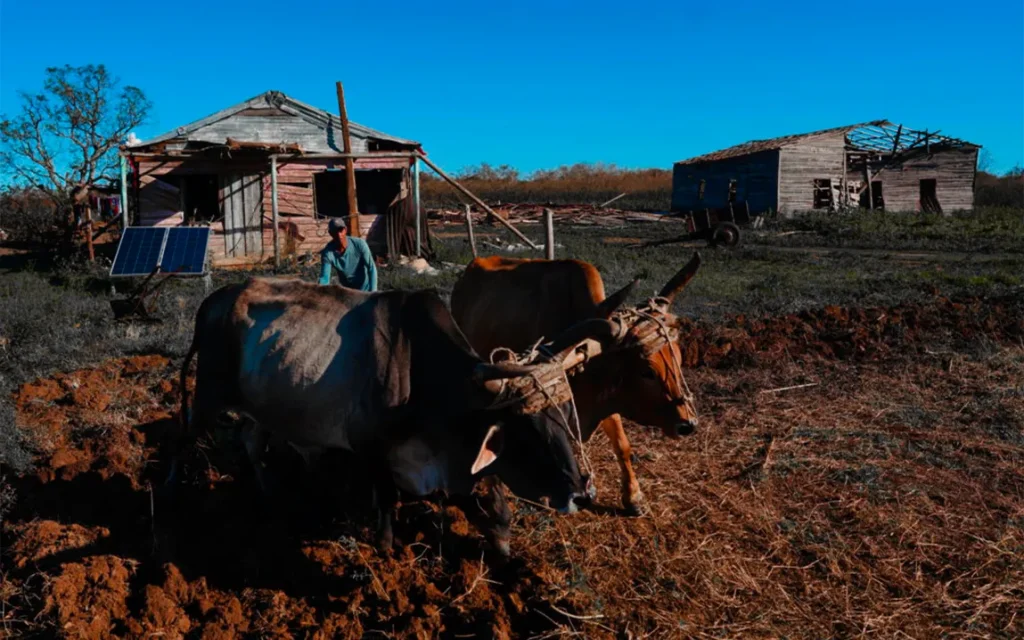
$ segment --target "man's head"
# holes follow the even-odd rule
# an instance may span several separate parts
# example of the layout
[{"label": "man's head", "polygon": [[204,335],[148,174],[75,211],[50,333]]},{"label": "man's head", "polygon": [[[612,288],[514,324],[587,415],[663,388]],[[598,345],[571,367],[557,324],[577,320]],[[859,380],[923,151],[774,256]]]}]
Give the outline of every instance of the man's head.
[{"label": "man's head", "polygon": [[331,238],[343,246],[345,245],[347,236],[347,224],[343,218],[331,218],[328,224],[328,232]]}]

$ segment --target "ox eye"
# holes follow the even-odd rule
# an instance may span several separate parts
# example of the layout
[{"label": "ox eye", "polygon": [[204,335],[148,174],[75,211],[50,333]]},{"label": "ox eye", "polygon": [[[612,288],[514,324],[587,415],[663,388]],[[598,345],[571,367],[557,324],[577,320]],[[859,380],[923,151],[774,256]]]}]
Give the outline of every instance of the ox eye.
[{"label": "ox eye", "polygon": [[657,375],[653,369],[646,368],[641,371],[641,376],[646,379],[655,380],[657,379]]}]

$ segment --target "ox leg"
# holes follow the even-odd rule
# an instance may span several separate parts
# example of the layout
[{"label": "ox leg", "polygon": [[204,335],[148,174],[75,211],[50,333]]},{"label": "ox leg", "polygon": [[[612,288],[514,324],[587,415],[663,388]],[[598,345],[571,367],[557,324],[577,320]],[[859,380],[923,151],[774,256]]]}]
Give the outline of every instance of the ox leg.
[{"label": "ox leg", "polygon": [[390,467],[384,459],[380,459],[377,464],[372,465],[374,470],[373,496],[378,518],[377,535],[377,544],[379,552],[388,553],[393,547],[394,542],[393,525],[393,516],[398,504],[398,492],[393,479]]},{"label": "ox leg", "polygon": [[246,419],[247,423],[243,429],[242,438],[248,458],[261,491],[266,497],[274,497],[279,495],[279,486],[272,474],[267,471],[263,462],[263,456],[266,451],[271,433],[250,419]]},{"label": "ox leg", "polygon": [[477,489],[483,489],[482,494],[474,491],[478,512],[473,516],[479,529],[482,531],[487,542],[502,558],[508,558],[510,554],[510,536],[511,512],[503,490],[501,481],[495,476],[486,476],[477,483]]},{"label": "ox leg", "polygon": [[600,422],[600,426],[609,439],[620,466],[623,508],[631,515],[639,515],[645,511],[644,498],[635,475],[631,460],[631,446],[625,433],[621,418],[617,413]]}]

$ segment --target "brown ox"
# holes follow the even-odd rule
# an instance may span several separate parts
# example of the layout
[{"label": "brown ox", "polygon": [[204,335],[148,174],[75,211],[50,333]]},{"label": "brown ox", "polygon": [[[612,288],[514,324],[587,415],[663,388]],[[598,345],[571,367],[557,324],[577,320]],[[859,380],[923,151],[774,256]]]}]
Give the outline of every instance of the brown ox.
[{"label": "brown ox", "polygon": [[606,298],[602,279],[594,265],[578,260],[549,260],[497,257],[477,258],[471,262],[455,286],[450,300],[453,316],[475,350],[485,356],[500,346],[525,350],[543,337],[549,339],[584,321],[611,321],[602,341],[601,354],[577,371],[570,380],[585,442],[599,426],[610,439],[621,469],[623,506],[633,514],[643,509],[643,496],[631,464],[631,446],[624,431],[620,414],[640,424],[662,428],[669,437],[691,433],[697,424],[697,414],[681,370],[681,354],[677,342],[678,318],[669,311],[675,296],[688,284],[700,266],[700,254],[696,254],[662,289],[657,297],[637,307],[622,307],[637,281]]}]

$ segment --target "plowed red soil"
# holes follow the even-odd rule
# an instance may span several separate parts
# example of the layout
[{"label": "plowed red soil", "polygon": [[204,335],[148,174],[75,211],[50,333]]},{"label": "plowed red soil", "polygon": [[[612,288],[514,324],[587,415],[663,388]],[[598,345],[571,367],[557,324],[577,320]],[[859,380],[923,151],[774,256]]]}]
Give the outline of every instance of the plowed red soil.
[{"label": "plowed red soil", "polygon": [[119,359],[26,384],[14,396],[19,425],[38,446],[37,469],[12,481],[17,501],[3,526],[3,632],[12,637],[136,638],[337,637],[854,637],[1021,637],[1024,628],[1024,487],[1024,299],[953,300],[889,309],[833,308],[778,318],[736,318],[722,327],[690,323],[681,341],[703,418],[698,435],[672,441],[632,424],[629,434],[650,513],[635,519],[618,513],[618,467],[602,435],[587,444],[601,493],[593,510],[562,518],[517,502],[511,562],[493,560],[457,501],[424,501],[403,505],[394,555],[382,556],[370,546],[373,522],[342,454],[334,456],[311,478],[284,448],[268,461],[287,480],[283,499],[269,502],[259,494],[230,428],[216,433],[175,498],[153,494],[167,472],[162,447],[176,431],[177,363],[158,355]]}]

